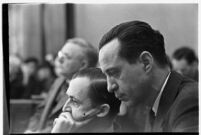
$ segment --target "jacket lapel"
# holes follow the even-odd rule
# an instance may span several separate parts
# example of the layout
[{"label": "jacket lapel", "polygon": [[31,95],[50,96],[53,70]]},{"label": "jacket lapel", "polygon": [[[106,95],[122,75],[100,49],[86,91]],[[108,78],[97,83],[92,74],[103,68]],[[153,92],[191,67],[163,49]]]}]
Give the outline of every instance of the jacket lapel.
[{"label": "jacket lapel", "polygon": [[65,81],[65,78],[61,77],[63,78],[58,78],[53,85],[51,89],[50,95],[49,93],[48,95],[49,97],[48,98],[44,109],[41,116],[39,124],[39,129],[43,129],[44,126],[48,116],[49,112],[51,109],[51,107],[55,99],[55,98],[59,92],[60,89],[62,85]]},{"label": "jacket lapel", "polygon": [[158,109],[156,118],[155,119],[153,130],[154,131],[162,131],[161,126],[161,124],[162,120],[169,109],[173,103],[177,96],[179,92],[179,87],[183,79],[182,80],[182,76],[177,73],[173,71],[172,71],[170,75],[169,79],[165,87],[160,100]]},{"label": "jacket lapel", "polygon": [[[53,109],[49,117],[51,117],[59,111],[62,111],[61,110],[68,98],[66,97],[68,96],[63,96],[58,102],[54,108]],[[60,113],[61,113],[62,112],[60,112]]]}]

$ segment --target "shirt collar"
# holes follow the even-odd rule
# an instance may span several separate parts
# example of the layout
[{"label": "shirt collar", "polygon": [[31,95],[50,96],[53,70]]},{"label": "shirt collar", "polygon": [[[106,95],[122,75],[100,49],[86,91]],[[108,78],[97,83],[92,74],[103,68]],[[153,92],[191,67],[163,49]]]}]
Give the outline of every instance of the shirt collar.
[{"label": "shirt collar", "polygon": [[153,105],[152,110],[154,113],[156,117],[158,109],[160,99],[163,91],[166,85],[169,78],[171,72],[170,71],[166,78],[166,80],[165,80],[161,89]]}]

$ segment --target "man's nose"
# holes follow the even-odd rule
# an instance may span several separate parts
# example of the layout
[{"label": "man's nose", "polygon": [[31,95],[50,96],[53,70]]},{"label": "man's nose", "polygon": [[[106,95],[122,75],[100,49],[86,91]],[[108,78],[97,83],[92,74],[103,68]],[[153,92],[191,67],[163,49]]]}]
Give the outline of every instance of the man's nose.
[{"label": "man's nose", "polygon": [[71,108],[69,104],[70,99],[68,99],[65,103],[62,109],[63,112],[71,112],[72,109]]},{"label": "man's nose", "polygon": [[118,89],[118,85],[117,85],[116,81],[115,81],[112,79],[108,79],[107,82],[107,88],[109,92],[113,92],[117,90]]}]

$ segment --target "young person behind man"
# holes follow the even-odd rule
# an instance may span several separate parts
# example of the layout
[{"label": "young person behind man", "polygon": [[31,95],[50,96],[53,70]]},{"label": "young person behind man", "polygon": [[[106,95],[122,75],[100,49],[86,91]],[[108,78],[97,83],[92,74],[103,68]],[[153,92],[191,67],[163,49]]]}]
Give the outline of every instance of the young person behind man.
[{"label": "young person behind man", "polygon": [[[129,118],[135,122],[137,116],[142,119],[136,123],[145,123],[145,129],[142,124],[140,131],[151,132],[198,132],[198,83],[188,79],[175,72],[170,70],[165,51],[164,42],[164,38],[160,32],[153,29],[148,23],[140,21],[132,21],[128,22],[122,23],[114,27],[104,35],[100,42],[99,60],[101,69],[107,76],[108,92],[114,92],[116,97],[118,98],[128,106]],[[148,116],[145,120],[145,116]]]},{"label": "young person behind man", "polygon": [[30,99],[32,95],[36,94],[40,94],[41,90],[38,88],[38,84],[36,76],[38,66],[39,62],[37,58],[33,57],[30,57],[25,60],[24,61],[22,64],[21,69],[22,67],[23,77],[22,82],[24,87],[24,91],[22,97],[24,99],[28,99],[26,98]]},{"label": "young person behind man", "polygon": [[35,132],[39,132],[50,133],[50,132],[52,128],[52,124],[54,120],[60,113],[64,104],[67,99],[65,95],[66,90],[68,87],[68,82],[72,77],[75,73],[82,69],[90,67],[95,67],[97,63],[98,59],[98,57],[97,50],[89,43],[83,39],[78,38],[68,39],[67,41],[62,48],[58,53],[58,57],[56,59],[56,74],[59,76],[52,85],[49,91],[47,98],[43,103],[39,105],[36,112],[32,118],[31,117],[30,122],[27,130],[26,133]]},{"label": "young person behind man", "polygon": [[187,47],[183,47],[176,49],[175,52],[174,51],[172,61],[173,69],[176,71],[181,74],[197,81],[198,81],[198,60],[196,56],[194,51],[191,48]]},{"label": "young person behind man", "polygon": [[115,97],[114,93],[109,93],[107,90],[107,84],[105,76],[99,68],[88,68],[81,71],[74,75],[73,79],[70,82],[68,89],[66,93],[69,98],[66,102],[63,108],[63,112],[59,116],[59,117],[55,119],[54,126],[51,133],[58,133],[81,132],[113,132],[114,130],[113,123],[116,116],[119,111],[120,104],[120,100]]}]

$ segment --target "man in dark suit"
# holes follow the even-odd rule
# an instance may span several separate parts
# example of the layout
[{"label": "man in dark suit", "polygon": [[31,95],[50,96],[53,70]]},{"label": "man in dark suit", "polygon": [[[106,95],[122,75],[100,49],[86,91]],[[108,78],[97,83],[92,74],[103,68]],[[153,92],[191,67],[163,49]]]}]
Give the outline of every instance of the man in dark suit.
[{"label": "man in dark suit", "polygon": [[[197,83],[178,74],[170,69],[165,50],[164,43],[164,39],[161,33],[153,29],[148,23],[140,21],[132,21],[119,24],[106,33],[101,40],[99,46],[99,57],[100,67],[107,77],[108,91],[110,92],[114,92],[116,97],[120,99],[127,107],[128,115],[128,119],[133,120],[133,128],[129,131],[150,132],[198,132],[198,85]],[[138,126],[134,125],[138,123]],[[119,121],[121,126],[121,121]],[[138,129],[134,128],[138,127]]]},{"label": "man in dark suit", "polygon": [[42,103],[39,105],[38,109],[34,115],[30,120],[30,122],[28,128],[25,132],[27,133],[34,132],[39,132],[50,133],[51,130],[53,125],[53,121],[60,113],[64,104],[67,99],[66,95],[65,94],[66,90],[68,87],[68,82],[77,71],[90,67],[95,67],[97,63],[98,59],[98,55],[96,50],[91,44],[84,40],[79,38],[68,39],[67,41],[63,47],[58,53],[58,57],[56,59],[55,70],[57,75],[59,76],[55,81],[50,89],[49,93],[46,100]]}]

